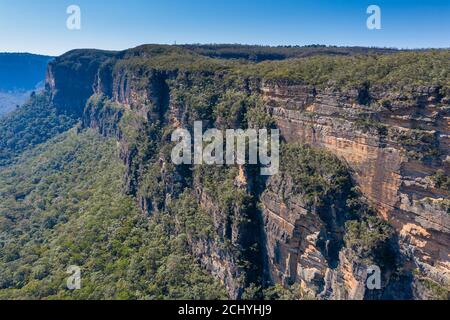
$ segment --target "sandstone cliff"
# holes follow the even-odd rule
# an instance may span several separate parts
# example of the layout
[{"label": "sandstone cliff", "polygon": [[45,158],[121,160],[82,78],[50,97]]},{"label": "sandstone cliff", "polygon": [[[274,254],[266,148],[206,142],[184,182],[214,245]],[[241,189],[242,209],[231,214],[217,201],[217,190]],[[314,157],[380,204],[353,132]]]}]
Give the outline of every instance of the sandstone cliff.
[{"label": "sandstone cliff", "polygon": [[[364,195],[383,217],[391,223],[398,232],[400,245],[405,257],[412,260],[419,272],[431,277],[443,285],[449,287],[450,273],[449,239],[448,190],[441,189],[433,180],[433,176],[439,169],[449,173],[448,124],[448,92],[444,92],[438,87],[421,87],[403,88],[401,92],[392,91],[387,87],[365,88],[343,92],[335,90],[331,87],[319,90],[311,86],[281,83],[264,83],[262,90],[266,102],[270,106],[278,125],[287,141],[301,140],[310,145],[325,148],[345,160],[353,171],[353,177]],[[360,101],[363,95],[366,101]],[[367,100],[372,100],[369,107]]]},{"label": "sandstone cliff", "polygon": [[[449,167],[449,111],[450,92],[447,86],[430,84],[403,86],[369,83],[344,88],[330,81],[324,85],[307,84],[303,81],[271,79],[234,71],[227,61],[191,56],[181,65],[171,62],[172,52],[165,47],[148,50],[140,48],[121,53],[75,51],[55,60],[48,69],[47,88],[58,107],[80,115],[84,126],[98,129],[102,134],[116,136],[121,146],[121,157],[127,166],[125,192],[134,195],[146,214],[167,209],[186,188],[191,189],[199,204],[212,218],[214,237],[190,240],[191,250],[205,267],[224,282],[231,298],[245,297],[245,288],[252,284],[264,286],[275,283],[291,286],[297,284],[305,294],[324,299],[432,298],[450,288],[450,228],[448,179]],[[240,96],[261,101],[257,111],[272,117],[287,144],[300,142],[335,155],[334,162],[344,164],[350,177],[339,197],[332,197],[320,205],[310,203],[303,192],[296,187],[298,182],[285,172],[264,181],[247,167],[233,168],[217,174],[205,168],[201,174],[193,168],[173,166],[170,161],[170,132],[177,127],[191,127],[194,120],[201,119],[213,127],[250,125],[244,115],[250,108]],[[353,217],[347,201],[356,200],[373,207],[379,217],[387,221],[395,231],[379,241],[369,254],[364,254],[351,240],[347,223],[356,220],[369,233],[376,234],[378,225],[368,217]],[[368,266],[379,265],[382,273],[382,290],[367,290]],[[318,166],[315,170],[323,177],[328,177]],[[222,194],[232,194],[222,202]]]}]

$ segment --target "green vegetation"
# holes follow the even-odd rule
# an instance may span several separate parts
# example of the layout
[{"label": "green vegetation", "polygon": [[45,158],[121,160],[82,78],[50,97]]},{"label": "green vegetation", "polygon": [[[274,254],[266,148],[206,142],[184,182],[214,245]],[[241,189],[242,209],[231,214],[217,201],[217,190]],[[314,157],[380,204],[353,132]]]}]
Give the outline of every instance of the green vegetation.
[{"label": "green vegetation", "polygon": [[83,64],[87,64],[89,66],[97,66],[117,56],[118,52],[101,50],[91,49],[78,49],[76,50],[72,50],[57,58],[51,62],[51,65],[56,64],[62,68],[70,68],[76,71],[78,71],[83,68]]},{"label": "green vegetation", "polygon": [[[385,85],[398,90],[424,84],[441,86],[442,93],[449,88],[450,51],[444,50],[393,53],[389,50],[313,46],[308,48],[272,48],[252,46],[161,46],[151,45],[120,52],[89,50],[75,50],[57,59],[57,72],[75,71],[75,75],[91,79],[98,74],[104,95],[94,94],[88,101],[81,119],[83,126],[97,129],[102,135],[75,126],[80,119],[62,113],[53,106],[48,94],[34,95],[26,105],[0,121],[0,298],[69,299],[214,299],[227,297],[223,285],[201,268],[191,253],[195,250],[219,250],[239,275],[235,282],[245,287],[243,298],[298,299],[308,297],[298,286],[263,288],[261,234],[262,223],[257,204],[265,183],[251,175],[254,166],[246,166],[246,178],[237,166],[174,166],[170,161],[172,124],[191,128],[194,120],[203,120],[204,128],[273,128],[275,123],[254,87],[259,87],[261,81],[290,81],[337,89],[369,89],[373,85]],[[322,218],[327,238],[326,251],[332,268],[337,263],[340,250],[344,247],[364,260],[382,265],[394,262],[394,234],[390,225],[377,217],[361,198],[353,183],[348,167],[338,158],[323,150],[297,144],[282,144],[280,189],[285,200],[298,195],[307,207]],[[425,160],[439,156],[440,151],[436,133],[422,130],[398,131],[388,129],[368,114],[355,121],[361,129],[398,142],[411,158]],[[135,102],[125,106],[112,101],[112,90],[103,77],[119,76]],[[65,288],[66,271],[71,264],[82,267],[82,290],[72,291]],[[437,187],[448,190],[449,180],[442,169],[431,177]],[[370,106],[372,101],[368,92],[358,97],[358,102]],[[78,91],[90,96],[90,88],[81,86]],[[390,101],[379,101],[387,109]],[[249,189],[241,187],[246,179]],[[128,82],[129,77],[140,80]],[[199,204],[199,193],[204,201]]]},{"label": "green vegetation", "polygon": [[215,107],[213,112],[216,119],[216,123],[218,124],[218,128],[224,129],[237,128],[241,128],[242,126],[246,126],[245,116],[247,111],[250,106],[256,104],[256,97],[249,97],[245,94],[233,91],[231,90],[222,95],[220,101]]},{"label": "green vegetation", "polygon": [[430,291],[431,295],[431,299],[436,300],[449,300],[450,296],[450,294],[449,290],[445,287],[427,278],[419,278],[420,283],[428,290]]},{"label": "green vegetation", "polygon": [[177,226],[180,238],[185,237],[191,241],[200,240],[211,240],[214,236],[213,224],[212,217],[204,209],[200,207],[196,199],[190,190],[186,190],[169,208],[168,210],[177,221]]},{"label": "green vegetation", "polygon": [[346,221],[346,231],[344,239],[346,246],[351,249],[360,257],[368,262],[375,262],[383,265],[387,263],[393,263],[392,259],[393,259],[392,253],[390,250],[389,242],[392,238],[394,234],[393,228],[386,222],[375,216],[366,216],[361,219]]},{"label": "green vegetation", "polygon": [[0,91],[0,117],[1,117],[9,112],[14,110],[17,106],[21,105],[27,101],[32,93],[32,91],[17,90],[10,92],[6,92]]},{"label": "green vegetation", "polygon": [[450,191],[450,178],[448,175],[444,170],[440,169],[439,170],[438,169],[432,177],[431,175],[431,177],[435,184],[437,188],[440,188],[447,191]]},{"label": "green vegetation", "polygon": [[414,129],[409,131],[401,130],[403,131],[390,130],[389,137],[393,140],[398,142],[400,146],[405,152],[408,157],[415,160],[422,160],[435,159],[440,156],[441,152],[439,148],[439,144],[438,133],[433,131],[427,131]]},{"label": "green vegetation", "polygon": [[242,75],[253,76],[260,76],[267,79],[284,79],[298,81],[313,85],[322,86],[331,83],[338,87],[349,88],[359,87],[365,83],[387,85],[397,88],[404,86],[419,85],[442,85],[448,87],[450,83],[450,50],[436,50],[434,51],[412,52],[406,52],[384,55],[360,55],[348,57],[318,56],[308,58],[269,62],[262,62],[258,64],[248,64],[239,71]]},{"label": "green vegetation", "polygon": [[124,59],[119,60],[115,67],[115,72],[123,70],[131,71],[152,69],[157,70],[170,71],[181,70],[179,71],[199,72],[204,73],[228,70],[232,67],[240,62],[209,58],[181,48],[176,46],[152,45],[147,45],[138,47],[133,49],[127,50]]},{"label": "green vegetation", "polygon": [[348,197],[352,188],[352,181],[347,167],[336,157],[324,150],[314,149],[308,146],[296,144],[287,144],[282,146],[281,155],[281,169],[285,176],[291,178],[294,186],[293,189],[294,194],[301,194],[307,205],[319,207],[326,204],[336,203]]},{"label": "green vegetation", "polygon": [[302,201],[319,215],[329,230],[327,230],[332,240],[329,246],[330,258],[338,259],[337,255],[343,245],[349,249],[353,254],[367,263],[374,262],[381,265],[395,266],[395,249],[392,240],[394,236],[393,228],[379,217],[368,205],[354,186],[348,167],[339,159],[327,151],[297,144],[287,144],[282,146],[281,158],[282,185],[283,197],[294,197],[300,194]]},{"label": "green vegetation", "polygon": [[446,211],[450,216],[450,200],[448,199],[443,199],[442,203],[441,204],[442,207],[444,211]]},{"label": "green vegetation", "polygon": [[301,48],[297,47],[284,47],[228,46],[224,45],[200,46],[193,45],[181,46],[145,45],[119,53],[102,51],[73,51],[58,59],[63,62],[72,59],[102,63],[111,59],[116,61],[114,68],[115,72],[138,72],[142,74],[151,70],[157,70],[165,72],[178,71],[206,74],[217,73],[223,75],[224,79],[241,78],[263,78],[267,80],[288,80],[322,87],[328,85],[343,89],[358,88],[364,85],[388,85],[392,88],[409,88],[415,85],[439,85],[448,90],[450,83],[450,50],[399,51],[386,49],[342,48],[314,46]]},{"label": "green vegetation", "polygon": [[288,300],[286,301],[293,300],[313,300],[313,297],[309,295],[301,288],[299,284],[296,284],[288,287],[284,287],[279,284],[274,285],[263,290],[264,298],[266,300]]},{"label": "green vegetation", "polygon": [[123,116],[124,111],[122,106],[116,103],[111,102],[110,100],[103,95],[94,94],[94,95],[90,97],[86,104],[85,113],[85,119],[90,117],[100,122],[101,123],[96,124],[101,128],[104,135],[109,135],[113,136],[117,131],[119,123]]},{"label": "green vegetation", "polygon": [[68,115],[58,113],[55,107],[53,107],[49,101],[49,97],[45,94],[37,94],[31,96],[30,101],[20,108],[8,115],[0,119],[0,166],[10,163],[23,151],[44,142],[53,137],[57,134],[65,131],[72,127],[77,121]]},{"label": "green vegetation", "polygon": [[[89,131],[78,134],[72,130],[24,154],[15,165],[4,167],[0,172],[0,298],[63,299],[212,299],[226,297],[223,288],[209,275],[199,267],[188,253],[185,235],[175,233],[175,222],[169,215],[157,214],[149,219],[140,213],[131,197],[125,195],[121,192],[124,167],[117,158],[118,149],[115,142],[101,137]],[[71,265],[79,265],[82,270],[82,289],[74,291],[66,290],[66,268]],[[192,225],[192,211],[184,213],[186,225]]]},{"label": "green vegetation", "polygon": [[251,45],[223,44],[197,45],[184,45],[180,47],[190,50],[204,56],[222,59],[238,59],[247,60],[255,62],[259,62],[267,60],[282,60],[292,58],[308,57],[318,55],[327,55],[336,56],[362,54],[389,53],[397,52],[396,50],[379,48],[349,47],[342,47],[318,45],[298,46],[278,46],[276,47]]},{"label": "green vegetation", "polygon": [[[235,186],[235,180],[238,175],[238,171],[237,167],[219,166],[205,166],[198,166],[196,169],[195,175],[204,189],[215,201],[216,205],[218,205],[224,213],[232,216],[235,208],[245,212],[246,205],[249,201],[246,191],[240,189]],[[216,183],[220,180],[220,184]]]},{"label": "green vegetation", "polygon": [[357,119],[354,123],[365,132],[372,133],[374,133],[378,135],[383,137],[387,135],[388,133],[388,127],[375,119],[374,118],[368,115]]},{"label": "green vegetation", "polygon": [[293,300],[311,300],[314,298],[305,293],[298,283],[293,285],[285,287],[280,284],[276,284],[263,289],[260,287],[252,284],[245,289],[243,295],[243,300],[284,300],[288,301]]}]

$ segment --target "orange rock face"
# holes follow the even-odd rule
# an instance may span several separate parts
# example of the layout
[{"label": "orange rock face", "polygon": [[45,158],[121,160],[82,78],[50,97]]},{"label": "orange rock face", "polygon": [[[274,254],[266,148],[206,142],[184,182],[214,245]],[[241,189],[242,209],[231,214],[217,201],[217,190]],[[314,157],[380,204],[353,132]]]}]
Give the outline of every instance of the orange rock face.
[{"label": "orange rock face", "polygon": [[[404,98],[398,93],[390,93],[388,89],[374,87],[371,95],[373,100],[370,106],[358,104],[358,92],[339,92],[332,89],[317,89],[313,87],[291,84],[265,83],[262,88],[265,103],[268,105],[284,138],[289,142],[300,142],[329,150],[347,163],[353,171],[352,175],[361,191],[382,217],[391,223],[398,232],[402,251],[413,261],[413,266],[441,285],[450,287],[450,217],[448,209],[449,192],[434,185],[431,177],[439,168],[449,175],[448,158],[449,154],[448,143],[449,130],[447,118],[448,98],[439,96],[437,88],[411,88],[408,98]],[[267,217],[270,225],[275,225],[293,237],[293,221],[283,222],[289,214],[279,208],[272,211],[269,207]],[[344,285],[349,288],[348,293],[356,287],[354,277],[349,266],[341,266],[344,271]],[[390,108],[386,109],[378,101],[390,100]],[[423,136],[434,137],[427,140],[427,145],[422,145]],[[434,145],[433,153],[428,154],[430,149],[429,145]],[[369,123],[360,119],[371,119]],[[316,269],[324,275],[324,270]]]}]

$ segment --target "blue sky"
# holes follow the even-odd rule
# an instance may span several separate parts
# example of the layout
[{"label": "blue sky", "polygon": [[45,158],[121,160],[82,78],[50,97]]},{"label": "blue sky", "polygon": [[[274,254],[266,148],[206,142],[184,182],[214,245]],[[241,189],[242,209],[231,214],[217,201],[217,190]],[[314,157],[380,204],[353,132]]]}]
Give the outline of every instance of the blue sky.
[{"label": "blue sky", "polygon": [[[315,44],[377,46],[407,48],[450,47],[450,0],[444,0],[370,0],[277,0],[101,0],[0,0],[0,52],[28,52],[58,55],[75,48],[124,49],[146,43],[234,43],[280,45],[300,45]],[[382,30],[368,30],[366,26],[366,8],[373,3],[381,7],[382,13]],[[73,3],[81,8],[82,30],[71,31],[66,28],[66,8]]]}]

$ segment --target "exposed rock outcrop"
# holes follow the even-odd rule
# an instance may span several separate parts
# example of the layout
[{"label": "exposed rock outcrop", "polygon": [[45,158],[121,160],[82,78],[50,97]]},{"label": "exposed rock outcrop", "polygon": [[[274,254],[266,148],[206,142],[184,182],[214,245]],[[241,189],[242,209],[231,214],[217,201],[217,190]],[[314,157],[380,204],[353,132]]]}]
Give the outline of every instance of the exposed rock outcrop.
[{"label": "exposed rock outcrop", "polygon": [[[127,53],[96,53],[96,59],[86,58],[81,50],[50,64],[47,77],[47,89],[52,95],[54,105],[82,116],[84,126],[96,128],[104,134],[116,136],[121,145],[121,156],[127,166],[126,192],[135,195],[146,214],[162,210],[188,186],[194,189],[199,205],[212,216],[217,237],[191,243],[193,252],[207,269],[226,284],[230,297],[241,298],[246,285],[257,283],[278,282],[287,286],[298,282],[304,291],[319,299],[432,298],[427,281],[445,288],[450,288],[450,236],[449,191],[434,179],[440,169],[447,177],[450,171],[449,110],[450,93],[438,86],[422,86],[398,88],[367,84],[359,88],[339,89],[332,83],[325,87],[287,81],[268,81],[257,78],[241,78],[225,81],[224,72],[165,70],[138,65],[131,68],[119,62]],[[193,111],[192,102],[179,94],[187,91],[196,98],[212,88],[216,90],[208,96],[210,104],[217,103],[218,96],[229,89],[248,95],[256,95],[264,101],[264,109],[272,116],[286,141],[299,142],[329,151],[347,164],[354,180],[364,198],[375,208],[378,214],[395,228],[397,235],[386,240],[382,249],[397,255],[392,263],[380,266],[382,274],[382,289],[373,291],[367,290],[366,282],[370,265],[361,254],[345,244],[347,215],[346,196],[318,207],[308,204],[301,194],[294,192],[292,177],[281,175],[270,178],[268,182],[251,178],[244,168],[237,171],[234,188],[248,196],[250,205],[245,208],[234,205],[227,212],[189,168],[176,168],[168,160],[168,129],[190,126],[203,109]],[[212,126],[216,120],[206,112],[207,124]],[[249,268],[241,266],[243,261],[254,265]]]},{"label": "exposed rock outcrop", "polygon": [[[444,96],[440,87],[403,88],[399,91],[383,87],[366,88],[341,92],[332,88],[319,89],[311,86],[283,83],[266,83],[261,87],[266,102],[270,107],[284,138],[288,141],[302,141],[313,146],[324,148],[344,159],[353,170],[353,176],[365,197],[373,204],[380,214],[396,228],[399,234],[402,251],[414,261],[415,267],[437,282],[448,287],[450,283],[450,270],[449,235],[450,216],[448,212],[449,191],[437,188],[429,178],[440,168],[449,174],[448,123],[448,96]],[[368,98],[372,101],[369,107],[366,103]]]}]

